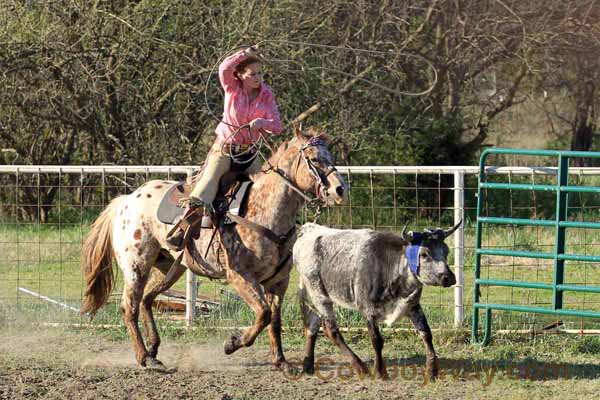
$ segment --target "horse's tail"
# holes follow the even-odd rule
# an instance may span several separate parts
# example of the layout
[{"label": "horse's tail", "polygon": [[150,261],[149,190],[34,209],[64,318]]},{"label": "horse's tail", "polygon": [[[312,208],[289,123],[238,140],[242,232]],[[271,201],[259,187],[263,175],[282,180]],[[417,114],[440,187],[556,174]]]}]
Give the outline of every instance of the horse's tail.
[{"label": "horse's tail", "polygon": [[86,285],[82,306],[80,310],[81,314],[88,313],[92,319],[100,307],[106,303],[113,289],[115,277],[112,266],[113,257],[112,234],[112,224],[116,211],[121,203],[124,201],[126,196],[119,196],[108,205],[92,225],[91,230],[86,239],[83,245],[81,256],[81,268],[85,277]]}]

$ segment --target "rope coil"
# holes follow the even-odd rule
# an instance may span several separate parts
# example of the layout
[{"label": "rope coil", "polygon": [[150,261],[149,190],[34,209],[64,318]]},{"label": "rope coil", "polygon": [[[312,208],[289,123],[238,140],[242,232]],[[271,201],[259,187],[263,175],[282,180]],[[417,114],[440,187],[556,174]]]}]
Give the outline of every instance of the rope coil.
[{"label": "rope coil", "polygon": [[[290,44],[290,45],[310,47],[353,52],[382,56],[396,55],[402,55],[408,57],[418,58],[426,63],[433,73],[433,81],[429,88],[420,92],[408,92],[395,90],[376,83],[366,79],[360,74],[353,74],[343,71],[331,68],[323,67],[311,67],[307,68],[301,65],[301,70],[319,70],[333,72],[352,78],[352,81],[360,81],[368,84],[381,90],[401,96],[411,96],[415,97],[428,95],[434,89],[438,81],[438,73],[432,62],[422,55],[402,52],[398,53],[375,50],[345,47],[279,39],[267,39],[259,41],[256,45],[258,48],[262,44],[269,43]],[[238,45],[225,52],[213,65],[207,77],[204,90],[204,98],[206,108],[210,116],[220,123],[223,123],[235,129],[227,138],[225,142],[236,135],[243,129],[249,129],[248,124],[237,126],[227,123],[213,113],[208,101],[208,91],[211,79],[216,69],[226,57],[241,49],[246,48],[251,46],[242,46]],[[303,120],[311,114],[317,111],[321,105],[337,97],[338,93],[314,105],[308,110],[301,114]],[[255,147],[259,152],[261,145],[260,141],[265,138],[261,134],[261,138],[250,147],[246,152]],[[269,61],[280,62],[297,63],[296,61],[280,59],[272,59]],[[263,61],[270,63],[263,56]],[[299,120],[300,116],[295,119],[292,122]],[[232,157],[231,150],[228,155]]]}]

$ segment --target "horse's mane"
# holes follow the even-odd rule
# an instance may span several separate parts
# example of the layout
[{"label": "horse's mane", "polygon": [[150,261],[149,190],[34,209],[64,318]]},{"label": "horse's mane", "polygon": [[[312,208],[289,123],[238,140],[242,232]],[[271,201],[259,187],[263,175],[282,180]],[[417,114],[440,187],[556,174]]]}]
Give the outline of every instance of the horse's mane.
[{"label": "horse's mane", "polygon": [[[318,138],[326,143],[331,142],[331,138],[325,131],[320,128],[311,127],[306,131],[302,131],[298,130],[301,134],[303,138],[302,142],[305,143],[312,138]],[[284,141],[270,157],[269,162],[274,165],[282,158],[286,150],[292,146],[295,146],[300,140],[296,134],[294,137],[288,140]]]},{"label": "horse's mane", "polygon": [[318,138],[328,144],[329,143],[331,142],[331,138],[322,128],[310,127],[307,132],[303,132],[304,137],[308,139],[313,138],[313,137]]}]

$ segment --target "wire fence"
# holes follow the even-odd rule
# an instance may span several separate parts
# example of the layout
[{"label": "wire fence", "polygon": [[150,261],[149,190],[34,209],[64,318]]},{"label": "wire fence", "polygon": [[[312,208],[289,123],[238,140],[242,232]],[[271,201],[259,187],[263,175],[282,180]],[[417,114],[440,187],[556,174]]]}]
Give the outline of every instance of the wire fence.
[{"label": "wire fence", "polygon": [[[40,166],[1,166],[0,172],[0,318],[41,322],[88,322],[77,314],[84,288],[83,278],[79,268],[81,244],[92,222],[109,201],[117,195],[130,193],[150,179],[184,180],[193,171],[193,167],[161,166],[144,167]],[[326,209],[320,216],[319,223],[342,228],[371,228],[400,232],[405,225],[414,230],[430,227],[449,227],[462,218],[464,225],[447,241],[451,250],[449,262],[457,274],[457,286],[451,289],[429,287],[424,289],[422,303],[431,325],[435,327],[469,326],[471,316],[477,182],[478,167],[339,167],[350,185],[349,204]],[[230,287],[223,283],[189,275],[175,285],[171,298],[163,298],[158,308],[172,310],[161,313],[161,318],[186,320],[188,324],[226,327],[248,325],[254,320],[252,313]],[[490,214],[518,217],[551,213],[543,196],[519,192],[487,195],[486,207]],[[490,230],[485,238],[487,245],[505,248],[524,246],[546,246],[550,236],[539,228],[508,227],[504,230]],[[482,276],[498,274],[518,279],[520,275],[543,281],[548,268],[543,261],[526,262],[522,260],[491,258],[483,265]],[[538,183],[555,172],[551,169],[534,169],[523,167],[502,167],[493,170],[504,179]],[[289,327],[301,326],[301,319],[295,296],[297,277],[294,270],[283,312],[284,324]],[[541,316],[507,314],[501,319],[495,319],[495,328],[506,329],[525,328],[547,322]],[[111,299],[94,320],[95,324],[120,324],[119,305],[120,280]],[[600,209],[599,199],[582,197],[570,211],[574,217],[598,220]],[[499,296],[501,300],[517,303],[542,304],[545,299],[510,288],[501,288],[498,293],[487,293],[483,296]],[[582,229],[582,233],[570,239],[573,245],[592,255],[600,245],[600,238]],[[599,277],[598,266],[589,264],[573,270],[572,280],[592,285]],[[600,181],[600,168],[574,169],[573,179],[592,185]],[[598,308],[600,300],[589,293],[567,299],[577,307]],[[357,313],[340,309],[339,324],[351,327],[364,324]],[[594,321],[575,320],[566,322],[581,329],[593,327]],[[299,223],[313,219],[312,211],[304,209],[299,216]],[[409,321],[400,320],[399,327],[411,327]]]}]

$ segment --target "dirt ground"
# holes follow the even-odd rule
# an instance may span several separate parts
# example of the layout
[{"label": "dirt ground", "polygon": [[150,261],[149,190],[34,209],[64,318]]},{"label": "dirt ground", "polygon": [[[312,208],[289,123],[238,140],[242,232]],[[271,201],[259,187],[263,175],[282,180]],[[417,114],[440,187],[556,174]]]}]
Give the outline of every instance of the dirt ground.
[{"label": "dirt ground", "polygon": [[[251,348],[243,349],[231,356],[225,356],[222,351],[220,338],[190,341],[169,338],[164,340],[159,357],[166,365],[177,370],[167,374],[144,370],[136,365],[131,347],[128,341],[111,336],[68,331],[46,332],[41,333],[13,334],[0,336],[0,399],[252,399],[380,399],[387,398],[410,399],[508,398],[544,398],[561,395],[567,398],[584,398],[590,393],[598,393],[600,380],[595,374],[589,380],[582,376],[572,379],[505,379],[499,375],[487,380],[484,369],[464,371],[456,364],[469,357],[455,353],[448,357],[441,355],[443,376],[436,382],[424,382],[422,378],[423,358],[417,357],[401,360],[402,368],[396,370],[395,377],[386,382],[349,376],[347,366],[336,351],[321,351],[317,356],[323,365],[318,376],[289,377],[270,367],[268,347],[264,341]],[[287,349],[286,353],[289,360],[299,360],[301,346],[294,344],[295,349]],[[369,357],[369,351],[359,351],[362,356]]]}]

